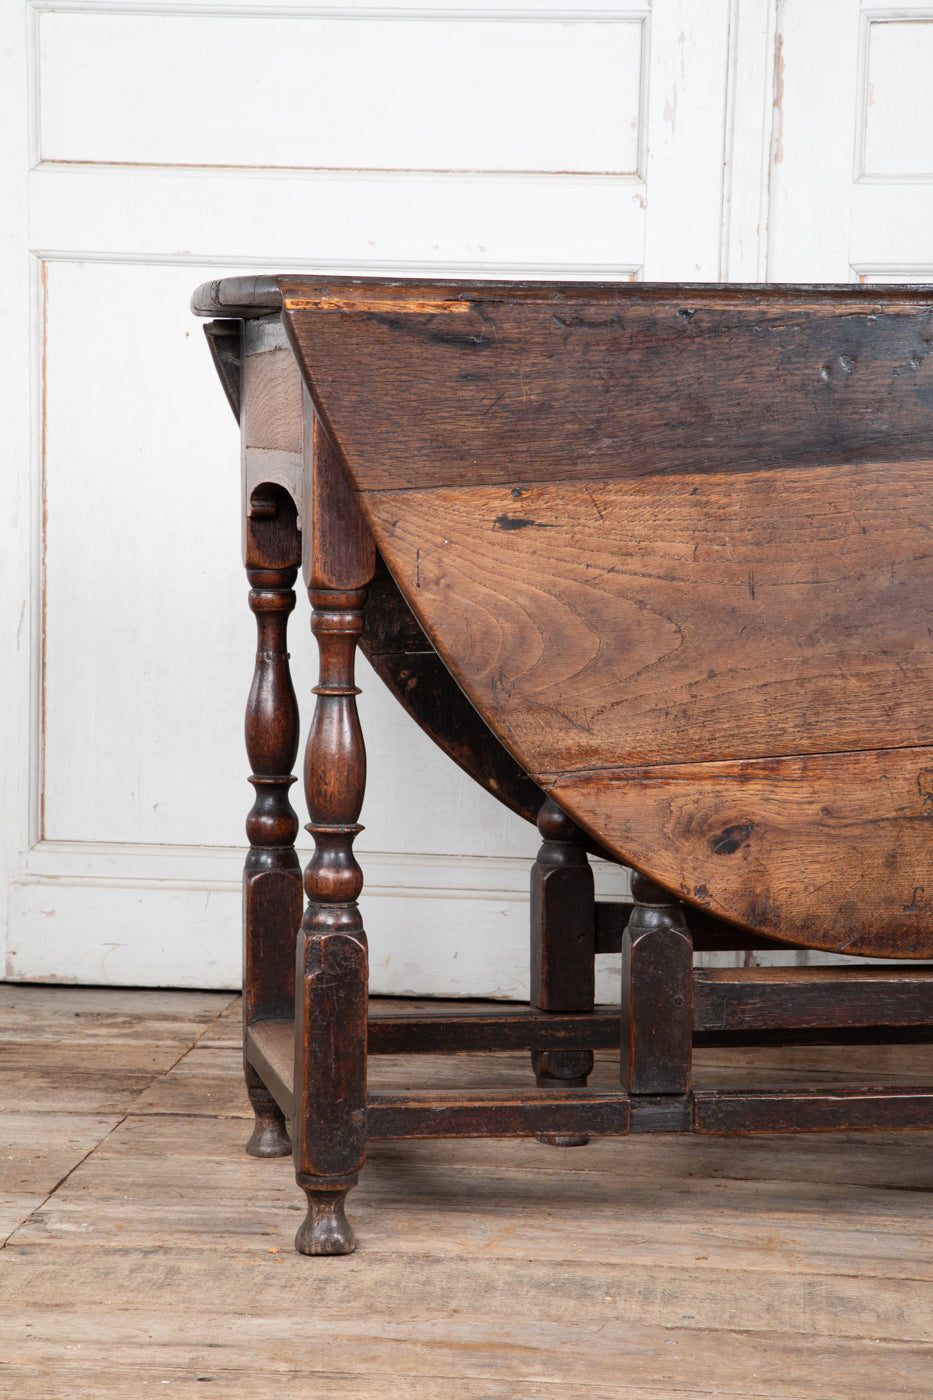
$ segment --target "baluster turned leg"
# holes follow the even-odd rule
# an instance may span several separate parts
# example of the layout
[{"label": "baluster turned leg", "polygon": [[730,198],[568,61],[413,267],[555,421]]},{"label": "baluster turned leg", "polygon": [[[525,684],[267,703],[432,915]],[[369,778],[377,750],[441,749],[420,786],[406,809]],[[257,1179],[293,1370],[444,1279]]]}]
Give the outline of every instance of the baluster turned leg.
[{"label": "baluster turned leg", "polygon": [[[593,875],[587,858],[582,832],[553,800],[547,797],[540,810],[537,825],[543,839],[531,876],[531,1004],[539,1009],[564,1012],[592,1010],[594,1003],[595,912]],[[583,1088],[594,1064],[592,1050],[532,1050],[532,1063],[539,1088]],[[585,1134],[547,1134],[539,1139],[553,1146],[580,1146],[589,1142]]]},{"label": "baluster turned leg", "polygon": [[352,849],[365,787],[365,749],[355,701],[354,660],[366,590],[310,590],[314,611],[312,623],[320,654],[320,680],[305,762],[305,784],[315,850],[304,877],[308,902],[298,939],[297,966],[295,1101],[295,1155],[297,1178],[308,1198],[308,1214],[296,1237],[296,1249],[305,1254],[345,1254],[356,1248],[353,1233],[344,1213],[344,1197],[354,1183],[366,1149],[367,941],[357,903],[364,879]]},{"label": "baluster turned leg", "polygon": [[693,1018],[692,995],[692,942],[681,905],[674,896],[637,874],[633,880],[633,896],[636,902],[624,934],[622,948],[621,1083],[633,1095],[684,1095],[690,1092]]},{"label": "baluster turned leg", "polygon": [[[300,548],[294,504],[281,488],[266,488],[266,494],[254,493],[247,522],[247,572],[251,587],[249,602],[257,622],[257,647],[254,675],[247,705],[245,735],[256,799],[245,823],[250,846],[243,877],[244,949],[244,1029],[259,1019],[290,1019],[294,1000],[294,945],[302,908],[301,868],[293,845],[300,825],[288,798],[298,746],[298,707],[290,676],[286,638],[288,618],[295,604],[294,585]],[[244,1059],[246,1085],[256,1121],[246,1151],[259,1158],[289,1155],[291,1148],[282,1112],[254,1070]]]}]

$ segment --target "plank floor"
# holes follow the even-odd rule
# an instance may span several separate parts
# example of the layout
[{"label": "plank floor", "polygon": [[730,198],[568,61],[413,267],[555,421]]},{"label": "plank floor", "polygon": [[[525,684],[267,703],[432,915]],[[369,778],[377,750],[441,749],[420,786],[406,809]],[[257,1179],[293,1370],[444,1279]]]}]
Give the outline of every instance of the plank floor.
[{"label": "plank floor", "polygon": [[[643,1136],[557,1150],[532,1141],[444,1141],[374,1144],[350,1206],[361,1249],[348,1259],[310,1260],[291,1249],[304,1206],[288,1161],[261,1162],[244,1155],[249,1112],[240,1074],[239,998],[213,993],[147,992],[0,985],[0,1339],[0,1394],[27,1400],[156,1396],[387,1400],[670,1400],[681,1396],[743,1400],[870,1400],[933,1396],[933,1134],[830,1134],[723,1139]],[[696,1078],[704,1083],[933,1082],[933,1046],[702,1051]],[[372,1062],[384,1087],[531,1083],[526,1055],[387,1058]],[[616,1068],[607,1054],[591,1082],[611,1086]]]}]

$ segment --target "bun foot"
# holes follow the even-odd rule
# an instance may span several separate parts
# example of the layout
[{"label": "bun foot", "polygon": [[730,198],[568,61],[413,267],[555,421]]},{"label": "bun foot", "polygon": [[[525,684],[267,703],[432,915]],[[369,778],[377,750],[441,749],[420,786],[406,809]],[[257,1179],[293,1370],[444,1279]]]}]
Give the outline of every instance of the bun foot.
[{"label": "bun foot", "polygon": [[308,1203],[308,1215],[296,1234],[295,1245],[298,1252],[306,1255],[321,1256],[350,1254],[356,1249],[356,1239],[344,1212],[344,1200],[349,1187],[334,1189],[310,1189],[305,1187]]},{"label": "bun foot", "polygon": [[[538,1088],[555,1089],[585,1087],[594,1063],[593,1051],[548,1051],[532,1050],[532,1061]],[[579,1147],[589,1144],[589,1135],[581,1133],[537,1134],[537,1140],[546,1145],[557,1147]]]},{"label": "bun foot", "polygon": [[246,1152],[250,1155],[261,1158],[276,1158],[291,1155],[292,1145],[286,1129],[284,1117],[273,1101],[272,1104],[254,1105],[255,1121],[252,1134],[246,1146]]}]

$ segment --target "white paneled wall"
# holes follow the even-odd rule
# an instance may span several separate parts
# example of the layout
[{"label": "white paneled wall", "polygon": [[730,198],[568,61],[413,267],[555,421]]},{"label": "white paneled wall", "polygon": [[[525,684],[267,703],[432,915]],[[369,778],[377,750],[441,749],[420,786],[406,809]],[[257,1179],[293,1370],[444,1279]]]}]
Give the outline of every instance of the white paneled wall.
[{"label": "white paneled wall", "polygon": [[[5,964],[8,977],[187,986],[236,986],[239,975],[239,878],[248,790],[241,721],[254,636],[239,559],[238,436],[186,301],[202,279],[256,269],[692,280],[846,280],[933,268],[932,221],[924,218],[933,185],[933,144],[922,106],[933,41],[933,13],[910,5],[878,10],[846,0],[659,0],[603,9],[575,4],[372,5],[129,0],[7,0],[0,8],[2,176],[3,419],[8,507],[0,546],[0,622],[5,663],[2,795]],[[366,674],[361,705],[371,759],[361,850],[376,991],[522,996],[527,988],[527,878],[537,836],[452,768]],[[291,645],[299,695],[311,687],[306,609],[298,604]],[[624,890],[625,874],[605,866],[598,875],[605,894]],[[614,997],[618,972],[606,962],[600,995]]]},{"label": "white paneled wall", "polygon": [[[647,36],[647,10],[574,20],[544,12],[532,18],[358,13],[262,14],[258,9],[241,17],[174,13],[43,13],[39,18],[39,143],[43,161],[231,168],[531,172],[567,171],[638,176],[641,172],[643,53]],[[246,95],[246,121],[236,121],[239,94]]]},{"label": "white paneled wall", "polygon": [[929,89],[929,64],[933,56],[933,8],[930,4],[860,5],[851,0],[783,0],[778,76],[780,101],[775,128],[768,269],[770,280],[846,280],[925,281],[933,279],[933,129],[926,117]]}]

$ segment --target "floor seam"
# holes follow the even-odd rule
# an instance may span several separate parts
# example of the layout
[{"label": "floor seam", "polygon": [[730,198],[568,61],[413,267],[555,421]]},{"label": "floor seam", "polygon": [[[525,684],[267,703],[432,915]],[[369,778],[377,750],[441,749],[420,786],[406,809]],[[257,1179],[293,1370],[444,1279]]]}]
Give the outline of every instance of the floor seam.
[{"label": "floor seam", "polygon": [[0,1252],[6,1249],[18,1231],[26,1225],[34,1218],[36,1214],[46,1208],[52,1198],[58,1191],[70,1178],[78,1168],[84,1164],[113,1133],[125,1123],[128,1113],[122,1115],[119,1121],[111,1126],[107,1133],[90,1147],[86,1153],[64,1174],[36,1208],[23,1220],[18,1223],[14,1228],[0,1243]]},{"label": "floor seam", "polygon": [[227,1004],[186,1047],[170,1067],[154,1077],[134,1098],[132,1102],[104,1135],[64,1174],[36,1208],[0,1241],[0,1253],[5,1250],[20,1229],[26,1225],[40,1212],[46,1208],[54,1196],[79,1168],[132,1116],[134,1104],[157,1083],[176,1068],[187,1055],[192,1051],[227,1012],[240,994],[233,994]]}]

